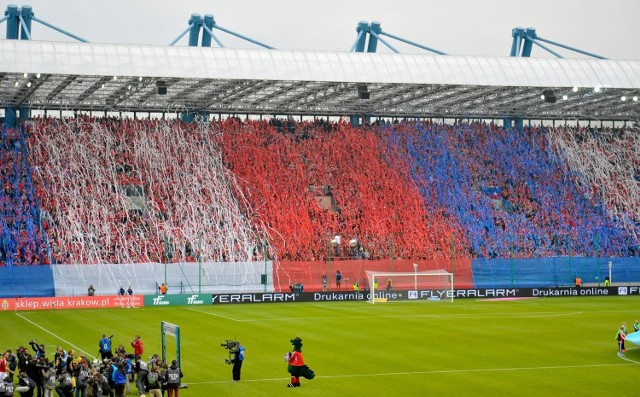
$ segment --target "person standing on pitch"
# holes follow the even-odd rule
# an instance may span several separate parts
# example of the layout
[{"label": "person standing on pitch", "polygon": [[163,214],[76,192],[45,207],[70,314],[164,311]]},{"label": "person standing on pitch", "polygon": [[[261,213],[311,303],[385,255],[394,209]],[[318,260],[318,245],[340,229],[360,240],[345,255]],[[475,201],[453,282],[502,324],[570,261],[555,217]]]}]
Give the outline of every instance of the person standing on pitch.
[{"label": "person standing on pitch", "polygon": [[164,371],[163,376],[166,382],[168,397],[179,397],[179,389],[183,375],[180,369],[177,365],[177,360],[172,360],[171,365]]},{"label": "person standing on pitch", "polygon": [[634,327],[634,332],[636,332],[640,331],[640,325],[638,320],[636,319],[634,322],[633,329]]},{"label": "person standing on pitch", "polygon": [[339,269],[338,271],[337,269],[336,274],[336,286],[337,290],[340,290],[341,288],[342,275]]},{"label": "person standing on pitch", "polygon": [[101,359],[104,361],[106,359],[111,359],[113,356],[111,344],[111,337],[107,338],[105,333],[104,335],[103,333],[102,337],[99,342],[99,351],[101,355]]},{"label": "person standing on pitch", "polygon": [[624,330],[624,326],[623,324],[617,331],[615,339],[617,340],[618,344],[618,356],[624,357],[624,353],[625,351],[624,346],[624,342],[626,338],[626,335]]},{"label": "person standing on pitch", "polygon": [[135,375],[138,371],[140,367],[140,361],[142,357],[144,350],[144,346],[142,341],[139,335],[136,335],[132,341],[131,345],[134,349],[135,369],[132,373],[131,380],[135,380]]},{"label": "person standing on pitch", "polygon": [[233,382],[239,382],[241,377],[241,370],[242,366],[245,356],[245,347],[238,341],[237,344],[233,351],[234,355],[233,362],[232,372]]}]

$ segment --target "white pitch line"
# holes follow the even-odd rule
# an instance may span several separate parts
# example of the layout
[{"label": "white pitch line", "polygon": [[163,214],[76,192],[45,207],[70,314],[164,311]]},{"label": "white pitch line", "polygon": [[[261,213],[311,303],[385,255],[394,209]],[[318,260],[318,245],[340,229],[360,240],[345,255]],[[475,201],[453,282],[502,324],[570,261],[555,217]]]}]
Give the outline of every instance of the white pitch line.
[{"label": "white pitch line", "polygon": [[[609,367],[628,366],[636,364],[591,364],[587,365],[548,366],[536,367],[495,368],[477,369],[463,369],[423,371],[399,372],[380,373],[368,374],[351,374],[339,375],[317,376],[314,379],[358,378],[374,377],[397,376],[420,375],[439,374],[462,373],[495,372],[504,372],[527,371],[548,370],[586,368]],[[265,378],[263,379],[255,379],[243,380],[243,382],[267,382],[288,380],[290,378]],[[190,382],[189,385],[201,385],[214,384],[231,383],[232,381],[224,380],[226,381],[196,382]]]},{"label": "white pitch line", "polygon": [[225,319],[228,320],[238,322],[243,321],[245,320],[241,320],[234,318],[226,316],[224,316],[214,313],[204,311],[196,310],[192,308],[187,308],[187,310],[193,311],[195,312],[204,314]]},{"label": "white pitch line", "polygon": [[82,353],[90,356],[90,357],[95,359],[97,357],[90,354],[85,353],[85,350],[75,345],[49,330],[43,327],[35,322],[16,312],[15,314],[22,319],[27,322],[47,333],[75,349],[78,353],[82,352]]},{"label": "white pitch line", "polygon": [[[578,312],[568,312],[564,313],[552,312],[528,313],[516,313],[512,312],[487,314],[475,313],[439,314],[385,315],[366,316],[364,315],[348,316],[344,318],[352,319],[391,318],[447,318],[462,317],[466,318],[483,317],[501,317],[508,316],[512,318],[533,318],[554,317],[584,314],[583,310]],[[328,319],[328,317],[315,316],[307,317],[277,317],[250,319],[240,319],[224,316],[209,312],[188,308],[188,310],[238,322],[253,322],[299,320],[321,320]]]}]

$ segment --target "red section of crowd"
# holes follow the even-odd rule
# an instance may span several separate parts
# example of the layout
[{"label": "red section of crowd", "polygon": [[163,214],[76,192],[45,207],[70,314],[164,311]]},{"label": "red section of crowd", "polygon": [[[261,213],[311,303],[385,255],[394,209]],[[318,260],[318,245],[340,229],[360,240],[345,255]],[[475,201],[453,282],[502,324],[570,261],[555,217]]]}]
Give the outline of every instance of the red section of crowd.
[{"label": "red section of crowd", "polygon": [[[354,257],[363,254],[372,259],[390,257],[417,258],[450,258],[453,245],[457,255],[464,250],[461,228],[425,204],[410,176],[408,162],[388,149],[386,137],[372,130],[355,128],[349,123],[330,124],[303,122],[294,125],[262,122],[241,122],[231,119],[220,123],[220,144],[227,167],[237,176],[246,199],[272,232],[272,243],[283,260],[315,260],[331,256]],[[336,201],[334,210],[322,209],[317,202],[317,195],[330,195]],[[340,235],[342,242],[339,246],[329,245],[335,235]],[[358,241],[353,250],[349,244],[354,238]]]}]

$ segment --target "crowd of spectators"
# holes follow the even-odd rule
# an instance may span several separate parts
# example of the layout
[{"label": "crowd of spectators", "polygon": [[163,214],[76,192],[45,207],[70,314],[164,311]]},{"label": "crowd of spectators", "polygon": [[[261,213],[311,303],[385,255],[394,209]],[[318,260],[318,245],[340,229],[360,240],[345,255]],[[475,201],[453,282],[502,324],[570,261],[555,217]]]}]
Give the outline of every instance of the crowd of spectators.
[{"label": "crowd of spectators", "polygon": [[31,176],[31,171],[27,158],[27,149],[19,130],[0,128],[0,181],[2,188],[0,195],[0,265],[12,266],[16,265],[49,263],[46,238],[40,223],[40,212],[37,198],[34,192]]},{"label": "crowd of spectators", "polygon": [[212,131],[199,129],[198,125],[169,121],[118,119],[95,119],[82,117],[75,119],[40,118],[28,123],[28,136],[31,163],[35,165],[33,179],[47,221],[51,226],[47,232],[51,242],[54,263],[114,263],[218,261],[245,261],[253,258],[260,238],[260,227],[252,227],[250,209],[237,194],[234,176],[223,167],[220,153],[215,144]]},{"label": "crowd of spectators", "polygon": [[[72,119],[38,118],[28,122],[22,130],[2,130],[1,171],[3,190],[0,200],[0,260],[5,264],[49,263],[49,252],[54,263],[115,263],[261,260],[265,255],[282,260],[322,260],[328,257],[409,258],[417,259],[534,257],[563,255],[612,256],[638,255],[638,182],[640,166],[638,138],[623,131],[612,137],[572,134],[573,130],[544,130],[530,127],[520,132],[480,123],[448,125],[408,122],[355,127],[346,122],[276,120],[256,121],[233,118],[203,124],[161,120],[97,119],[84,116]],[[319,205],[319,195],[329,199],[330,207]],[[336,236],[342,236],[342,245],[335,244]],[[600,161],[590,161],[594,152]]]},{"label": "crowd of spectators", "polygon": [[[491,258],[556,256],[560,255],[613,256],[638,255],[638,241],[631,230],[608,216],[601,200],[591,195],[574,182],[575,170],[567,166],[563,158],[550,146],[547,132],[537,128],[527,128],[522,132],[507,130],[488,124],[433,125],[425,124],[393,126],[395,146],[406,148],[415,179],[427,201],[437,203],[465,226],[471,256]],[[628,163],[622,162],[616,166],[621,167]]]}]

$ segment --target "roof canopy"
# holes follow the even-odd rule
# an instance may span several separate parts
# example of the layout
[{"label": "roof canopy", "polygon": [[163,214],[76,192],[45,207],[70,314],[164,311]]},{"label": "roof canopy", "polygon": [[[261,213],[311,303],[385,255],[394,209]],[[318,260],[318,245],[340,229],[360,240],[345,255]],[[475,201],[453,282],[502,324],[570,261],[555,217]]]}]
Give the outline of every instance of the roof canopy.
[{"label": "roof canopy", "polygon": [[502,117],[638,120],[640,112],[640,61],[578,59],[455,56],[237,49],[30,41],[24,40],[0,40],[0,107],[29,106],[33,109],[50,109],[173,112],[186,110],[219,113],[328,115],[360,114],[373,116],[448,117],[497,118]]}]

